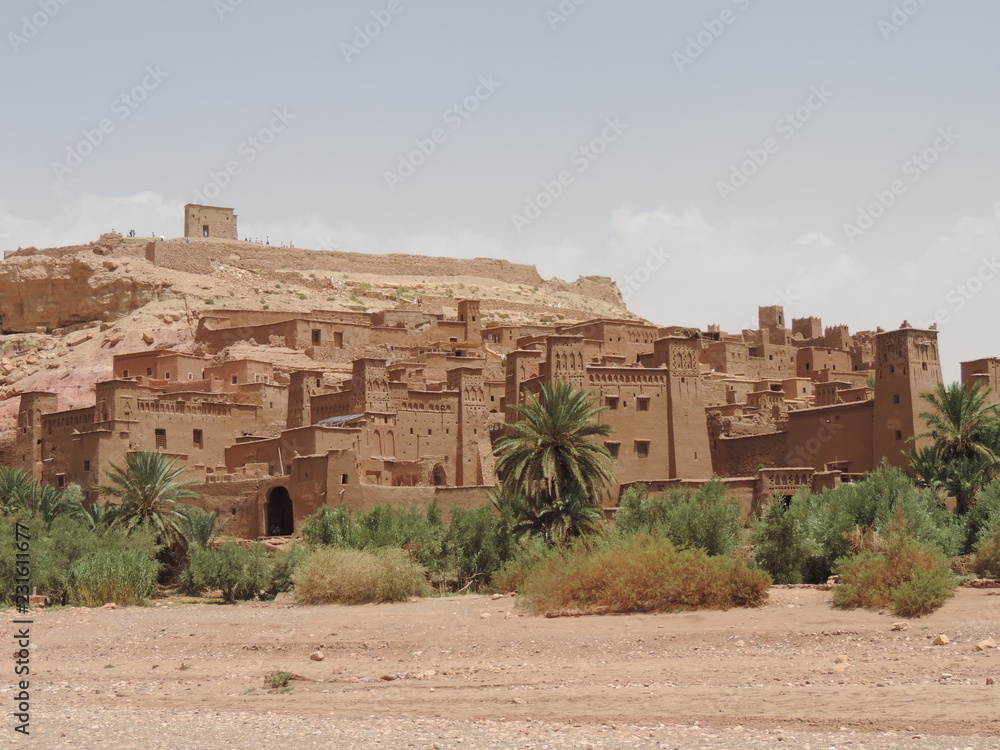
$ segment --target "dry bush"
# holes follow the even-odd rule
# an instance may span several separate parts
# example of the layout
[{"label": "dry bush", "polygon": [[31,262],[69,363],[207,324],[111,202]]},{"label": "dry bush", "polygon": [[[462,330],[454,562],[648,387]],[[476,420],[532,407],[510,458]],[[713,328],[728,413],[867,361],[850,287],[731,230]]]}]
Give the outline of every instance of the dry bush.
[{"label": "dry bush", "polygon": [[1000,530],[992,536],[984,538],[977,544],[974,559],[974,569],[977,575],[983,578],[1000,579]]},{"label": "dry bush", "polygon": [[728,557],[710,557],[698,549],[678,550],[666,539],[637,535],[593,549],[581,544],[544,559],[529,571],[520,589],[529,608],[540,613],[568,610],[603,612],[672,612],[702,609],[726,609],[738,606],[759,606],[766,600],[771,578],[765,573],[749,569],[744,563]]},{"label": "dry bush", "polygon": [[426,596],[431,594],[424,567],[411,563],[407,553],[400,549],[384,549],[369,551],[328,548],[319,548],[305,557],[293,575],[296,599],[301,604],[357,604],[405,601],[412,596]]},{"label": "dry bush", "polygon": [[957,583],[946,557],[934,548],[905,537],[901,537],[891,543],[886,551],[866,551],[838,560],[834,570],[840,577],[840,582],[833,592],[833,603],[835,607],[848,609],[860,607],[873,610],[889,608],[898,616],[918,617],[938,609],[953,593]]}]

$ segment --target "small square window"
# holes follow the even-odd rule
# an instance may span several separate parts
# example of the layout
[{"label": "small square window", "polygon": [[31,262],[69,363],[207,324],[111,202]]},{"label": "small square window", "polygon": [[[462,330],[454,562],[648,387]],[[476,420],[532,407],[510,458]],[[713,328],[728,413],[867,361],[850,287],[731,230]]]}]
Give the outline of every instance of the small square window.
[{"label": "small square window", "polygon": [[234,374],[231,378],[231,383],[234,385],[238,384],[238,376]]},{"label": "small square window", "polygon": [[62,488],[65,486],[65,475],[57,475],[57,487]]},{"label": "small square window", "polygon": [[146,375],[148,376],[152,376],[153,372],[152,373],[152,368],[147,367],[146,370]]},{"label": "small square window", "polygon": [[166,435],[166,429],[155,429],[154,436],[155,434],[155,446],[156,450],[166,450],[167,446]]},{"label": "small square window", "polygon": [[200,449],[203,448],[203,431],[200,429],[193,429],[193,446]]},{"label": "small square window", "polygon": [[617,410],[619,403],[619,399],[616,397],[606,397],[606,405],[609,410]]},{"label": "small square window", "polygon": [[893,395],[893,404],[900,404],[900,395],[896,394],[897,395]]},{"label": "small square window", "polygon": [[348,474],[342,474],[341,479],[341,484],[343,485],[347,485],[348,483]]},{"label": "small square window", "polygon": [[188,380],[193,380],[193,373],[188,373]]},{"label": "small square window", "polygon": [[129,376],[129,370],[125,369],[124,371],[123,369],[122,376],[124,378],[128,378]]},{"label": "small square window", "polygon": [[605,444],[612,458],[618,458],[619,454],[620,447],[620,443],[614,442],[609,442]]},{"label": "small square window", "polygon": [[649,411],[650,398],[638,398],[637,401],[637,409],[640,411]]},{"label": "small square window", "polygon": [[902,432],[898,430],[896,431],[895,432],[895,439],[898,441],[902,440]]},{"label": "small square window", "polygon": [[635,449],[637,457],[642,458],[648,457],[649,453],[649,448],[650,444],[649,441],[635,441]]},{"label": "small square window", "polygon": [[84,460],[83,465],[84,472],[85,471],[90,471],[90,461],[88,460]]},{"label": "small square window", "polygon": [[165,373],[165,379],[167,380],[171,379],[171,374],[169,371]]}]

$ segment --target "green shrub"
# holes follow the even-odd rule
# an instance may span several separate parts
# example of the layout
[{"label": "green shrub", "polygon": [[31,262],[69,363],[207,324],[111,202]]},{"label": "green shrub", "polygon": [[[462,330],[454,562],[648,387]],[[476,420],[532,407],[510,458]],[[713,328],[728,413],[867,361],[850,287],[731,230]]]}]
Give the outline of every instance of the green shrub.
[{"label": "green shrub", "polygon": [[995,579],[1000,578],[1000,529],[993,536],[982,539],[977,545],[972,568],[979,577]]},{"label": "green shrub", "polygon": [[292,576],[308,553],[309,549],[306,545],[298,544],[293,544],[285,550],[278,550],[275,555],[270,584],[267,593],[271,599],[279,593],[289,591],[293,586]]},{"label": "green shrub", "polygon": [[159,563],[137,550],[100,550],[86,556],[73,566],[70,577],[69,594],[70,602],[76,606],[95,607],[111,602],[124,606],[142,605],[155,594]]},{"label": "green shrub", "polygon": [[412,563],[406,551],[399,549],[382,549],[373,551],[320,548],[309,552],[292,576],[295,587],[296,600],[301,604],[357,604],[405,601],[412,596],[427,596],[431,592],[423,567]]},{"label": "green shrub", "polygon": [[473,510],[453,509],[446,539],[448,553],[459,577],[460,588],[475,580],[478,584],[477,588],[485,584],[502,563],[500,547],[498,543],[498,520],[490,506],[482,506]]},{"label": "green shrub", "polygon": [[725,557],[710,557],[699,549],[678,550],[666,539],[649,536],[634,536],[595,547],[577,543],[540,562],[529,571],[520,591],[527,606],[538,613],[570,610],[612,613],[641,612],[671,612],[701,609],[726,609],[737,606],[758,606],[766,600],[771,580],[766,573],[749,569],[741,561]]},{"label": "green shrub", "polygon": [[272,689],[281,689],[286,687],[294,675],[292,673],[281,671],[276,671],[266,676],[265,680],[266,686]]},{"label": "green shrub", "polygon": [[354,521],[352,546],[357,549],[372,550],[384,548],[399,549],[405,544],[421,544],[421,549],[416,556],[417,561],[431,570],[439,570],[445,565],[444,548],[445,527],[436,497],[425,513],[416,507],[379,505],[366,512],[359,513]]},{"label": "green shrub", "polygon": [[618,530],[626,536],[645,534],[664,537],[680,548],[699,548],[711,556],[729,554],[744,543],[744,534],[740,501],[728,495],[725,486],[721,481],[712,480],[693,492],[689,490],[670,490],[658,496],[647,496],[643,485],[639,485],[629,489],[623,494],[616,518]]},{"label": "green shrub", "polygon": [[343,504],[334,509],[324,504],[314,513],[306,518],[303,523],[302,533],[307,545],[311,548],[326,546],[352,546],[353,538],[349,509]]},{"label": "green shrub", "polygon": [[797,510],[787,506],[780,500],[771,500],[762,517],[752,521],[752,540],[755,545],[754,558],[755,565],[770,574],[776,583],[785,584],[797,584],[803,582],[804,570],[816,544],[810,543],[805,526]]},{"label": "green shrub", "polygon": [[0,515],[0,603],[11,604],[15,583],[15,523],[20,522],[28,526],[31,536],[31,586],[41,594],[49,597],[51,604],[69,604],[71,575],[75,565],[89,555],[98,552],[111,552],[134,551],[148,560],[155,560],[160,547],[155,540],[155,534],[146,527],[140,527],[130,532],[117,527],[99,526],[93,529],[84,517],[56,516],[47,528],[43,517],[22,511],[9,516]]},{"label": "green shrub", "polygon": [[515,592],[520,591],[530,572],[543,561],[555,555],[555,549],[540,537],[535,536],[525,538],[514,550],[514,556],[492,575],[492,588],[503,593]]},{"label": "green shrub", "polygon": [[269,586],[273,565],[263,545],[258,542],[249,550],[233,542],[226,542],[216,549],[192,549],[189,567],[185,577],[187,591],[195,592],[219,589],[226,602],[253,599]]},{"label": "green shrub", "polygon": [[848,537],[856,529],[872,529],[883,537],[888,537],[891,524],[895,523],[901,511],[909,536],[932,547],[949,556],[959,554],[963,548],[967,531],[963,520],[955,518],[931,490],[918,490],[907,475],[899,469],[882,466],[857,484],[844,484],[816,495],[801,490],[792,500],[787,515],[771,509],[773,501],[760,520],[753,523],[753,538],[761,548],[754,554],[758,565],[771,573],[780,582],[824,583],[832,573],[835,561],[851,553]]},{"label": "green shrub", "polygon": [[1000,533],[1000,480],[986,486],[976,497],[976,501],[964,518],[966,525],[966,551],[971,551],[975,549],[977,544]]},{"label": "green shrub", "polygon": [[918,542],[900,533],[894,537],[885,551],[864,551],[838,560],[833,570],[840,576],[840,581],[833,591],[833,603],[835,607],[848,609],[860,607],[873,610],[890,608],[899,616],[916,617],[933,612],[952,596],[957,583],[945,556],[929,544]]}]

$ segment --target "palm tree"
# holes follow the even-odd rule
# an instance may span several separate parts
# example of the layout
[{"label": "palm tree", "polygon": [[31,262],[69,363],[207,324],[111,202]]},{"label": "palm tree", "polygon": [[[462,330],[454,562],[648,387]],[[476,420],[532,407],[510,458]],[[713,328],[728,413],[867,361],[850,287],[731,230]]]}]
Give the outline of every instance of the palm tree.
[{"label": "palm tree", "polygon": [[0,465],[0,509],[7,511],[17,510],[25,507],[31,502],[31,498],[38,492],[38,483],[27,472]]},{"label": "palm tree", "polygon": [[947,386],[939,383],[933,392],[920,395],[934,408],[919,415],[927,423],[928,431],[914,437],[933,439],[932,445],[905,454],[918,477],[928,486],[944,486],[956,498],[958,514],[965,514],[974,503],[976,493],[1000,474],[1000,417],[997,405],[987,404],[988,391],[983,382],[979,381],[970,386],[958,383]]},{"label": "palm tree", "polygon": [[593,528],[595,514],[582,509],[587,506],[598,506],[601,495],[616,479],[612,466],[613,460],[604,443],[591,438],[611,435],[612,427],[596,421],[595,417],[601,411],[591,394],[576,390],[568,382],[543,385],[540,396],[531,396],[526,404],[512,407],[523,419],[509,426],[512,432],[498,439],[494,448],[497,472],[501,479],[501,489],[508,498],[523,498],[525,505],[522,520],[546,530],[547,536],[554,542],[553,533],[561,539]]},{"label": "palm tree", "polygon": [[199,482],[193,480],[179,481],[184,472],[184,468],[175,468],[176,459],[166,457],[162,452],[139,452],[127,454],[124,469],[111,463],[111,469],[105,474],[110,484],[100,487],[99,491],[118,499],[121,503],[115,511],[115,522],[130,530],[147,523],[157,532],[158,536],[170,546],[180,546],[184,540],[183,527],[184,521],[183,506],[177,501],[198,496],[189,487]]},{"label": "palm tree", "polygon": [[182,525],[182,531],[189,547],[196,546],[202,548],[208,548],[213,541],[220,536],[228,525],[231,519],[227,518],[219,522],[219,511],[215,510],[209,513],[200,508],[189,506],[180,508],[183,518]]},{"label": "palm tree", "polygon": [[25,498],[24,506],[28,511],[41,515],[46,525],[51,525],[57,516],[63,515],[73,518],[82,518],[85,514],[82,502],[82,493],[78,485],[72,484],[65,489],[57,489],[48,485],[36,485],[35,492]]}]

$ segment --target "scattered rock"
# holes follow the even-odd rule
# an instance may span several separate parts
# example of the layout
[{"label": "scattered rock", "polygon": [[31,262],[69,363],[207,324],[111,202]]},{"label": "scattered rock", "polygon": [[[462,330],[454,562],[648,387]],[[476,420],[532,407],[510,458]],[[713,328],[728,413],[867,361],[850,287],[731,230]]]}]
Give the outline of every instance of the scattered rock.
[{"label": "scattered rock", "polygon": [[105,604],[99,609],[107,610],[110,610],[117,609],[117,604],[113,602],[110,602]]},{"label": "scattered rock", "polygon": [[314,661],[323,661],[325,657],[324,653],[321,651],[315,651],[310,654],[309,658]]},{"label": "scattered rock", "polygon": [[148,345],[153,344],[154,340],[153,336],[147,332],[142,333],[142,341]]},{"label": "scattered rock", "polygon": [[381,681],[394,681],[399,679],[398,675],[392,674],[387,674],[380,677]]},{"label": "scattered rock", "polygon": [[986,683],[987,685],[991,685],[995,684],[995,681],[993,677],[987,677],[986,679]]},{"label": "scattered rock", "polygon": [[846,655],[841,654],[841,655],[836,656],[834,660],[835,664],[847,664],[849,661],[849,657]]},{"label": "scattered rock", "polygon": [[735,642],[735,646],[742,648],[746,646],[746,644],[744,640],[740,639]]},{"label": "scattered rock", "polygon": [[491,614],[489,613],[482,613],[480,616],[481,619],[486,619],[491,617]]},{"label": "scattered rock", "polygon": [[989,649],[996,649],[997,645],[995,641],[991,638],[986,639],[981,641],[976,644],[974,650],[979,651],[985,651]]},{"label": "scattered rock", "polygon": [[909,623],[904,621],[893,623],[890,629],[892,631],[906,631],[909,627]]},{"label": "scattered rock", "polygon": [[950,642],[950,638],[944,634],[938,634],[933,638],[932,643],[934,645],[946,645]]},{"label": "scattered rock", "polygon": [[432,669],[424,672],[424,677],[433,677],[437,675],[437,671]]},{"label": "scattered rock", "polygon": [[491,598],[495,601],[503,598],[502,594],[496,593],[497,594],[493,594]]}]

